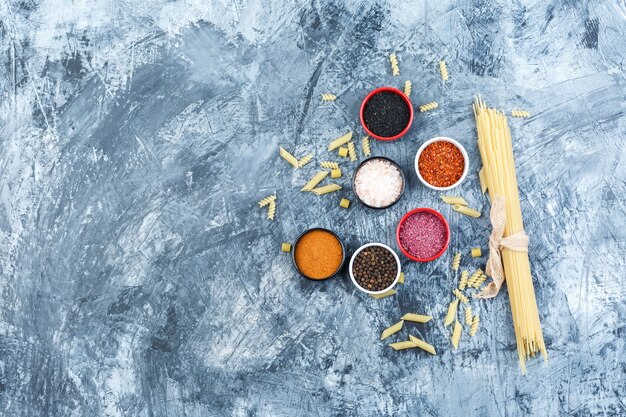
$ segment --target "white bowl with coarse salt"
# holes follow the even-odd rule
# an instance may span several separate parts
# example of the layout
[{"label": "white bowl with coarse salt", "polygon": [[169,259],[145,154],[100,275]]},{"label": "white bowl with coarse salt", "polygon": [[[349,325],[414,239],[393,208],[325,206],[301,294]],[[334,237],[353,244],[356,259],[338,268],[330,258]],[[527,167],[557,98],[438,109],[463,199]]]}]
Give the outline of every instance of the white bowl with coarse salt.
[{"label": "white bowl with coarse salt", "polygon": [[352,180],[352,187],[355,195],[360,203],[370,208],[377,209],[383,209],[391,207],[399,201],[403,194],[405,189],[405,177],[399,165],[394,161],[388,158],[380,156],[366,158],[359,164],[354,173]]},{"label": "white bowl with coarse salt", "polygon": [[[468,155],[464,147],[456,140],[446,137],[434,137],[421,145],[416,154],[414,166],[419,180],[427,187],[439,191],[446,191],[456,187],[466,178],[469,168],[469,160]],[[462,159],[463,163],[462,171],[458,179],[453,178],[453,183],[447,185],[441,184],[432,184],[426,180],[420,171],[420,159],[425,151],[429,154],[437,156],[438,163],[432,168],[434,172],[424,173],[424,175],[438,177],[438,181],[452,180],[448,178],[451,172],[459,171],[458,161]],[[430,146],[440,142],[446,143],[446,145],[439,147],[444,149],[436,149]],[[449,146],[449,144],[453,145],[459,151],[460,155],[454,151],[454,148]]]}]

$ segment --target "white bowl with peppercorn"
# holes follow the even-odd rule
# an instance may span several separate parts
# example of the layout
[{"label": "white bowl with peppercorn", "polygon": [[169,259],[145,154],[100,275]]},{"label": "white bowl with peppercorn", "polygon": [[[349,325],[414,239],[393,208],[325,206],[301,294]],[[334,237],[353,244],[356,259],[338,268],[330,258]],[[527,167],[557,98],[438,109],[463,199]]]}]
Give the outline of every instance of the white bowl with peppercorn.
[{"label": "white bowl with peppercorn", "polygon": [[415,170],[420,181],[427,187],[439,191],[445,191],[456,187],[464,180],[467,175],[469,168],[469,160],[468,155],[464,147],[456,140],[446,137],[435,137],[423,143],[416,153],[415,162]]},{"label": "white bowl with peppercorn", "polygon": [[356,250],[352,256],[349,265],[349,274],[353,283],[359,290],[371,295],[383,294],[393,288],[397,283],[399,279],[401,271],[401,266],[399,258],[395,251],[385,244],[379,243],[368,243]]}]

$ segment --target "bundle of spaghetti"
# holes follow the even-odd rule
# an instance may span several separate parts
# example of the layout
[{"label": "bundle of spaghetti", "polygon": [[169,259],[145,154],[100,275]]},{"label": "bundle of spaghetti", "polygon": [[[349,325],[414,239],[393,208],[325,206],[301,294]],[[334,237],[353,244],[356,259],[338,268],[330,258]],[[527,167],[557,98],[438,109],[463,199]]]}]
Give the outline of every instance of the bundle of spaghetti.
[{"label": "bundle of spaghetti", "polygon": [[[494,248],[493,255],[491,249],[487,272],[494,280],[478,294],[478,298],[489,298],[495,296],[505,276],[507,283],[517,344],[518,353],[522,374],[526,372],[526,360],[540,352],[547,361],[547,356],[531,274],[527,246],[527,238],[524,231],[510,132],[506,115],[502,112],[487,107],[480,97],[476,97],[473,106],[478,136],[478,144],[492,207],[492,223],[496,223],[498,211],[506,215],[502,236],[498,237],[493,232],[490,238],[490,249]],[[499,243],[495,245],[491,239],[499,239]],[[519,241],[526,241],[526,250]]]}]

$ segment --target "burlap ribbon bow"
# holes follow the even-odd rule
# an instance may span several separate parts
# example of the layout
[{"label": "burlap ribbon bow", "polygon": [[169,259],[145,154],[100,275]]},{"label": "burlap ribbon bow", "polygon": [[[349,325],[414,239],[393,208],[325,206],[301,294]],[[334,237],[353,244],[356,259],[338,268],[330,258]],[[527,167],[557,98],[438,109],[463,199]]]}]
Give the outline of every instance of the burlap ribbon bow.
[{"label": "burlap ribbon bow", "polygon": [[493,228],[489,238],[489,257],[486,267],[486,274],[492,278],[492,282],[487,285],[475,298],[492,298],[497,295],[505,279],[504,270],[501,255],[501,249],[506,248],[515,251],[519,251],[528,252],[529,239],[523,230],[503,238],[506,221],[506,210],[504,197],[497,195],[492,203],[490,214],[490,218]]}]

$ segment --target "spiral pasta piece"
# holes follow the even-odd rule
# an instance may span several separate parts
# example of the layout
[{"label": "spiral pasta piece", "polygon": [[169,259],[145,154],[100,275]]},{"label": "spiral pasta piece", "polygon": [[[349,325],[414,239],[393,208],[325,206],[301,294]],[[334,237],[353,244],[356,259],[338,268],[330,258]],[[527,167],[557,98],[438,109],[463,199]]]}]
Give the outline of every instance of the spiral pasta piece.
[{"label": "spiral pasta piece", "polygon": [[368,157],[371,155],[371,148],[370,141],[368,136],[364,136],[362,139],[362,146],[363,154]]},{"label": "spiral pasta piece", "polygon": [[467,270],[463,270],[461,274],[461,278],[459,286],[459,290],[463,290],[465,289],[467,285],[468,279],[469,274]]},{"label": "spiral pasta piece", "polygon": [[467,305],[465,308],[464,313],[465,323],[468,325],[472,325],[472,310],[471,306]]},{"label": "spiral pasta piece", "polygon": [[461,292],[458,288],[455,288],[453,291],[454,294],[462,303],[467,304],[469,301],[466,295]]},{"label": "spiral pasta piece", "polygon": [[459,252],[455,254],[452,261],[452,265],[451,267],[453,271],[457,271],[459,269],[460,265],[461,257],[461,253]]},{"label": "spiral pasta piece", "polygon": [[441,60],[439,63],[439,66],[442,80],[446,81],[447,79],[448,81],[448,71],[447,66],[445,60]]},{"label": "spiral pasta piece", "polygon": [[398,76],[400,73],[399,67],[398,65],[398,61],[397,57],[395,53],[391,53],[389,57],[389,58],[393,76]]},{"label": "spiral pasta piece", "polygon": [[272,220],[273,220],[275,215],[276,209],[276,205],[275,201],[273,201],[269,203],[269,206],[267,214],[267,219]]},{"label": "spiral pasta piece", "polygon": [[328,102],[329,101],[333,101],[337,98],[335,94],[329,93],[322,93],[321,96],[322,101]]},{"label": "spiral pasta piece", "polygon": [[423,105],[421,105],[419,107],[419,111],[422,112],[426,112],[434,109],[438,107],[438,103],[434,101]]},{"label": "spiral pasta piece", "polygon": [[336,162],[327,161],[323,161],[319,163],[323,168],[332,169],[339,169],[339,164]]},{"label": "spiral pasta piece", "polygon": [[410,97],[411,92],[412,88],[412,84],[410,80],[406,80],[404,84],[404,94],[408,97]]},{"label": "spiral pasta piece", "polygon": [[471,336],[472,337],[476,335],[479,326],[480,320],[478,315],[477,315],[473,317],[472,323],[469,332],[469,336]]},{"label": "spiral pasta piece", "polygon": [[471,276],[468,280],[467,282],[467,286],[469,287],[473,287],[478,279],[480,278],[481,274],[483,274],[483,272],[479,267]]},{"label": "spiral pasta piece", "polygon": [[473,283],[473,287],[477,289],[485,282],[487,277],[485,274],[481,274],[476,280],[474,284]]},{"label": "spiral pasta piece", "polygon": [[298,166],[299,168],[304,166],[310,162],[313,158],[313,156],[312,154],[308,154],[298,160]]},{"label": "spiral pasta piece", "polygon": [[348,144],[348,153],[352,162],[355,162],[357,159],[357,157],[354,142],[350,141]]},{"label": "spiral pasta piece", "polygon": [[528,111],[520,110],[514,110],[511,112],[511,116],[513,117],[520,118],[530,118],[531,116],[529,112]]},{"label": "spiral pasta piece", "polygon": [[264,198],[258,202],[260,208],[267,206],[267,205],[276,200],[277,196],[275,194]]}]

